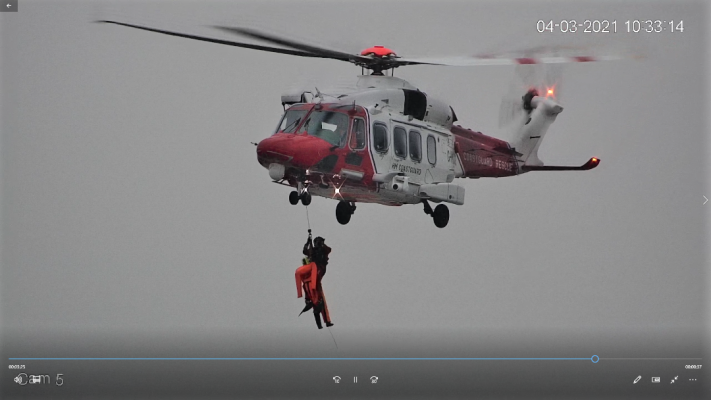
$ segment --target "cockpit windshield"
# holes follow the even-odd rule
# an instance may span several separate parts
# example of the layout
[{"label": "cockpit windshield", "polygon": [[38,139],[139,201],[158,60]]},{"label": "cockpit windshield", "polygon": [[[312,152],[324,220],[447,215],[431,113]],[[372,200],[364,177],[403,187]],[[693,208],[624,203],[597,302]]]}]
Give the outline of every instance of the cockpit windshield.
[{"label": "cockpit windshield", "polygon": [[283,132],[284,133],[293,133],[302,121],[304,117],[308,112],[308,110],[287,110],[282,119],[275,133]]},{"label": "cockpit windshield", "polygon": [[318,137],[323,139],[335,146],[345,146],[349,123],[349,118],[347,114],[329,111],[315,111],[310,114],[297,133],[306,133],[309,135]]}]

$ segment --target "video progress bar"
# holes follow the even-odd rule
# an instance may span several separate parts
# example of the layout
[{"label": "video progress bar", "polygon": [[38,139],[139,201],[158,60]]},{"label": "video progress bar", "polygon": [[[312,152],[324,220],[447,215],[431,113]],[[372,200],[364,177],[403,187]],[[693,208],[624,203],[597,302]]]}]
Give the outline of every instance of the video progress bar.
[{"label": "video progress bar", "polygon": [[507,358],[485,357],[410,357],[406,358],[390,357],[373,358],[361,357],[273,357],[213,357],[215,358],[203,357],[181,358],[143,357],[133,358],[125,357],[121,358],[117,357],[96,357],[74,358],[62,358],[58,357],[46,358],[8,358],[9,361],[550,361],[591,361],[596,364],[600,359],[597,355],[587,358],[548,358],[544,357],[536,358]]}]

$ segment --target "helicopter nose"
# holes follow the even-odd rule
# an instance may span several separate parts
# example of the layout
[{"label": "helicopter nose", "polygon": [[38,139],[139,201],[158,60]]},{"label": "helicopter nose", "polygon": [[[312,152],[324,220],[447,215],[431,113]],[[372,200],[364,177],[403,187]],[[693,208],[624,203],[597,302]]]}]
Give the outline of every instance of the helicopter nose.
[{"label": "helicopter nose", "polygon": [[331,145],[322,139],[306,135],[284,134],[277,134],[262,140],[257,147],[257,157],[261,165],[268,169],[270,164],[275,163],[281,164],[287,167],[295,167],[301,169],[307,169],[312,167],[325,157],[331,154]]},{"label": "helicopter nose", "polygon": [[268,168],[270,163],[280,163],[285,164],[290,162],[293,158],[293,142],[295,135],[275,135],[260,141],[257,147],[257,156],[260,164]]}]

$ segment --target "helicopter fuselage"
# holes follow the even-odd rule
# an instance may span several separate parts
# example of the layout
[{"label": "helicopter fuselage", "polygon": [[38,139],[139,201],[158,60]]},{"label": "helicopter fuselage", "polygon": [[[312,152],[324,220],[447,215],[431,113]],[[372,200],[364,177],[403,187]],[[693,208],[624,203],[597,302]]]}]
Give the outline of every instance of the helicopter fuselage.
[{"label": "helicopter fuselage", "polygon": [[[367,82],[381,87],[366,87],[359,91],[338,97],[335,102],[294,103],[287,109],[275,133],[258,144],[257,151],[259,163],[269,170],[272,179],[318,196],[349,202],[366,202],[390,205],[415,204],[427,200],[463,205],[464,199],[464,188],[451,182],[456,178],[502,177],[521,173],[515,154],[507,142],[456,126],[451,125],[456,118],[451,107],[418,91],[397,78],[378,76]],[[390,83],[389,87],[382,88],[384,82]]]}]

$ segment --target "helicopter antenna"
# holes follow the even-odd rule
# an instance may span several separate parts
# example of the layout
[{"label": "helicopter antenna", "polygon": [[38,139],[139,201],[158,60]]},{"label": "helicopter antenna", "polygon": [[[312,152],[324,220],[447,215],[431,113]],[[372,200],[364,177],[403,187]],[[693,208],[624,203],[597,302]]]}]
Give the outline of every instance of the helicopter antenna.
[{"label": "helicopter antenna", "polygon": [[315,88],[316,92],[315,97],[320,99],[321,100],[317,102],[319,103],[325,100],[325,97],[331,97],[338,100],[339,96],[332,94],[325,93],[321,92],[318,88]]}]

